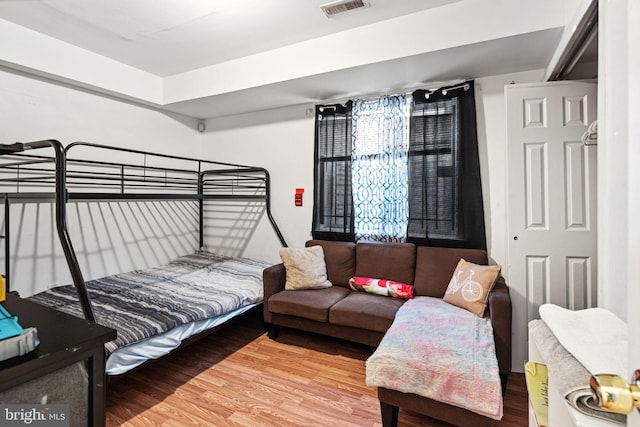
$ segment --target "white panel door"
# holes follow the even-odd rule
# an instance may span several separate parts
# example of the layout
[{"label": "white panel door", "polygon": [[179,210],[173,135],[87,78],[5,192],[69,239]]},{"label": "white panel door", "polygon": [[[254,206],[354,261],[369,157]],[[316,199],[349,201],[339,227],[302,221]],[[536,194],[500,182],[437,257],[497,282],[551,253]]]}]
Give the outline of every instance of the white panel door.
[{"label": "white panel door", "polygon": [[573,310],[596,306],[596,146],[585,146],[581,139],[589,124],[596,119],[596,84],[572,82],[545,83],[507,86],[505,92],[507,109],[508,191],[508,276],[513,306],[513,369],[521,372],[527,356],[527,321],[538,317],[538,307],[544,303],[553,303]]}]

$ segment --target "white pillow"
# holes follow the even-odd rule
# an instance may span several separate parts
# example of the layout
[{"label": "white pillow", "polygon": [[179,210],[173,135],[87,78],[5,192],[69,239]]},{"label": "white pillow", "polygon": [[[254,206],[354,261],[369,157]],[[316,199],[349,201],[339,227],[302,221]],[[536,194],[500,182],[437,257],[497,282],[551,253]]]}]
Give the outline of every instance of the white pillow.
[{"label": "white pillow", "polygon": [[279,254],[285,266],[286,274],[285,290],[318,289],[331,287],[332,283],[328,280],[327,275],[324,254],[323,250],[321,246],[313,246],[306,248],[284,248],[280,249]]}]

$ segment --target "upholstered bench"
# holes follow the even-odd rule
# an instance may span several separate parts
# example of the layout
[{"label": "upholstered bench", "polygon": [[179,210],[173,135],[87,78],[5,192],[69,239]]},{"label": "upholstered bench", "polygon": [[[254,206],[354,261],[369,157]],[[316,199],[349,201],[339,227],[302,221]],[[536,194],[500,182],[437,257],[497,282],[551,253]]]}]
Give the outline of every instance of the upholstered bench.
[{"label": "upholstered bench", "polygon": [[502,391],[490,318],[481,317],[436,298],[419,296],[407,302],[398,310],[395,319],[376,350],[366,362],[366,374],[367,386],[377,386],[384,427],[394,427],[397,423],[399,406],[457,425],[473,426],[490,425],[492,419],[501,419],[503,410]]}]

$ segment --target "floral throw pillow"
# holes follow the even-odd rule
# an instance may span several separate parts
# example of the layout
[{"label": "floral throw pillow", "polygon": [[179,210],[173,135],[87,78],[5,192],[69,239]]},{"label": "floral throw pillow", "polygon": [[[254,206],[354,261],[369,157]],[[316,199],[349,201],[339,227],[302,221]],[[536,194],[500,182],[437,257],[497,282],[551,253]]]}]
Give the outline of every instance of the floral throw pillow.
[{"label": "floral throw pillow", "polygon": [[471,263],[461,259],[458,264],[449,283],[448,287],[443,298],[444,301],[469,311],[480,317],[484,316],[489,293],[493,287],[501,271],[501,266],[487,266]]},{"label": "floral throw pillow", "polygon": [[411,299],[414,295],[414,286],[403,283],[389,280],[355,276],[349,280],[349,286],[351,290],[370,293],[404,299]]}]

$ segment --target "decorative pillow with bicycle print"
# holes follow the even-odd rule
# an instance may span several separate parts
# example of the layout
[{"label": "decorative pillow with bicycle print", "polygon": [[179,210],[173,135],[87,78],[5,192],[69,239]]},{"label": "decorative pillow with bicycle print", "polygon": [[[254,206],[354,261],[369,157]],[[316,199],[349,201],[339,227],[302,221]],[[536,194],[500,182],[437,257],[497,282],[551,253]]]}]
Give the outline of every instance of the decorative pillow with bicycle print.
[{"label": "decorative pillow with bicycle print", "polygon": [[443,298],[444,301],[469,311],[480,317],[484,315],[489,293],[493,287],[501,271],[501,266],[497,265],[491,266],[480,265],[468,262],[463,259],[460,259]]},{"label": "decorative pillow with bicycle print", "polygon": [[364,277],[354,276],[349,281],[349,286],[351,290],[370,293],[385,296],[389,296],[404,299],[412,299],[414,295],[414,286],[403,283],[389,280]]}]

